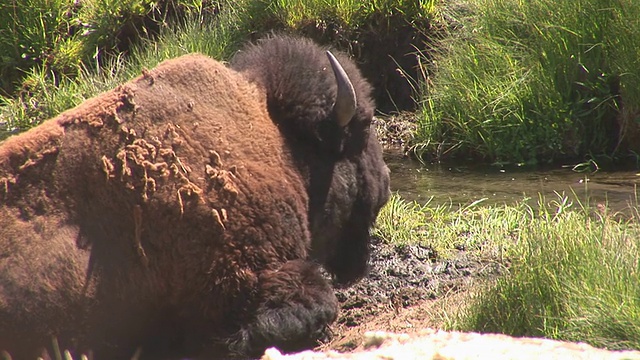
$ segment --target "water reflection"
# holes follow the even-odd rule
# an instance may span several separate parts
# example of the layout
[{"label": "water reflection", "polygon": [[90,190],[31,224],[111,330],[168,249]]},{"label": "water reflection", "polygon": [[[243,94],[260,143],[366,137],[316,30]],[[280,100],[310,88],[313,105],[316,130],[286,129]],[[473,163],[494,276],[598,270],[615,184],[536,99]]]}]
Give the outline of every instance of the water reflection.
[{"label": "water reflection", "polygon": [[477,167],[463,166],[459,167],[442,165],[423,165],[418,162],[388,154],[387,162],[391,171],[391,186],[393,191],[397,191],[406,199],[424,202],[433,196],[433,204],[468,204],[479,199],[486,198],[483,204],[511,204],[526,198],[533,198],[528,202],[532,205],[537,204],[539,193],[544,195],[547,200],[557,199],[555,192],[571,195],[573,191],[584,202],[588,201],[592,205],[605,202],[613,211],[628,209],[631,204],[636,204],[636,186],[640,181],[640,173],[636,171],[597,172],[593,174],[576,172],[569,168],[559,168],[550,170],[512,169],[503,169],[489,166]]}]

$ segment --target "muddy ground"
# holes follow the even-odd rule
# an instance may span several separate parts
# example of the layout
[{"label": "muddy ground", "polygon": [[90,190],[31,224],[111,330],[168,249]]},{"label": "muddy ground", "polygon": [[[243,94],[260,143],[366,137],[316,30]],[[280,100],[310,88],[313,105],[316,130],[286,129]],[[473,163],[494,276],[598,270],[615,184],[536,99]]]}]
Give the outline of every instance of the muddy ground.
[{"label": "muddy ground", "polygon": [[440,328],[446,317],[465,301],[471,291],[489,280],[494,279],[504,271],[504,267],[496,262],[476,259],[461,249],[452,259],[438,259],[430,248],[420,245],[405,246],[391,245],[377,238],[373,244],[370,275],[352,287],[337,290],[336,293],[341,305],[341,312],[337,321],[332,328],[333,334],[331,341],[322,345],[319,349],[331,349],[341,351],[349,351],[362,346],[363,333],[372,330],[382,330],[406,333],[413,333],[427,327]]},{"label": "muddy ground", "polygon": [[416,113],[408,112],[402,112],[389,116],[379,117],[374,117],[373,122],[376,129],[376,133],[379,140],[386,152],[395,154],[399,152],[407,154],[411,146],[411,142],[417,129],[417,117]]}]

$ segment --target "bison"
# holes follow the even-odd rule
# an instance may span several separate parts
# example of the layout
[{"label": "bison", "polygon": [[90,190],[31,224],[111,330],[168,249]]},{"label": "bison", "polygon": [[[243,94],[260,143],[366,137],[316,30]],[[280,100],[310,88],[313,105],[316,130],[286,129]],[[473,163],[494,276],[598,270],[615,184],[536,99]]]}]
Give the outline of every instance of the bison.
[{"label": "bison", "polygon": [[389,196],[389,174],[371,124],[374,108],[369,86],[348,56],[332,53],[306,39],[273,34],[239,51],[228,67],[203,55],[192,54],[166,61],[141,76],[0,144],[0,349],[18,359],[34,358],[59,347],[76,354],[91,353],[95,359],[161,358],[237,356],[255,356],[271,345],[287,351],[314,346],[337,316],[338,304],[331,286],[347,285],[366,275],[371,225]]}]

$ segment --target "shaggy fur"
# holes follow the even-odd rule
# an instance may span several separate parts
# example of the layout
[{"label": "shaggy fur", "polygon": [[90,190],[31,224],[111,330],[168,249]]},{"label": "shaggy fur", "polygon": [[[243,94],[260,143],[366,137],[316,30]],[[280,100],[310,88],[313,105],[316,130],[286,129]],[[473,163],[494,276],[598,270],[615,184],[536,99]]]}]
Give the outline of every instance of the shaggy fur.
[{"label": "shaggy fur", "polygon": [[231,61],[231,67],[244,73],[249,80],[258,84],[266,93],[269,113],[285,136],[300,170],[309,180],[307,187],[310,198],[310,219],[314,254],[335,277],[339,284],[350,284],[366,274],[369,255],[369,231],[382,205],[387,201],[389,194],[388,170],[383,161],[381,148],[371,125],[375,107],[370,95],[371,89],[352,61],[342,53],[334,53],[353,84],[357,100],[356,114],[346,128],[340,128],[336,123],[332,109],[336,96],[337,86],[325,49],[320,48],[308,39],[284,36],[272,36],[242,50]]},{"label": "shaggy fur", "polygon": [[[130,358],[138,350],[143,358],[216,357],[229,353],[256,355],[269,345],[291,350],[312,346],[336,317],[338,306],[329,283],[321,275],[317,263],[325,266],[339,282],[348,283],[365,274],[370,226],[388,196],[388,173],[377,141],[368,128],[372,107],[356,70],[346,58],[340,58],[360,93],[358,113],[347,129],[331,128],[327,121],[335,92],[333,73],[304,79],[309,72],[298,62],[299,79],[287,73],[292,91],[275,94],[261,79],[256,63],[242,67],[243,75],[201,55],[190,55],[164,62],[150,72],[0,144],[0,349],[11,353],[15,359],[33,358],[48,348],[54,335],[63,347],[78,353],[91,351],[96,359]],[[276,36],[249,48],[246,53],[269,53],[285,43],[298,56],[311,52],[319,62],[324,50],[303,40]],[[302,82],[307,81],[305,97]]]}]

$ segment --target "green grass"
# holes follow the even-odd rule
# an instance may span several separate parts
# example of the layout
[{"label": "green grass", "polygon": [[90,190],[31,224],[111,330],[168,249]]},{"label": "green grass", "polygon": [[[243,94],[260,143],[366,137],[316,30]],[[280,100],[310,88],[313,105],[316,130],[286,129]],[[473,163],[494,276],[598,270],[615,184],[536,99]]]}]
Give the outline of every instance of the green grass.
[{"label": "green grass", "polygon": [[585,342],[598,347],[613,349],[640,349],[640,239],[640,211],[637,205],[628,209],[634,214],[610,214],[602,204],[593,208],[560,194],[556,199],[540,199],[537,206],[530,206],[526,199],[514,205],[484,206],[479,202],[457,208],[416,204],[394,195],[380,214],[375,234],[392,243],[405,244],[418,242],[432,247],[440,257],[447,257],[460,248],[485,261],[497,261],[509,267],[508,273],[480,291],[459,313],[445,315],[449,320],[445,327],[457,330],[502,333],[518,336],[531,336]]},{"label": "green grass", "polygon": [[[197,0],[181,0],[158,2],[147,0],[114,1],[110,0],[86,0],[77,5],[72,1],[63,1],[28,0],[23,2],[9,1],[0,6],[0,52],[3,56],[0,68],[4,95],[0,96],[0,140],[9,134],[25,130],[131,78],[143,68],[155,65],[153,61],[179,52],[166,50],[167,46],[184,47],[184,52],[189,50],[194,27],[207,28],[202,23],[212,18],[204,15],[214,6]],[[150,41],[158,35],[144,31],[143,18],[157,25],[165,23],[169,9],[192,20],[190,26],[178,24],[160,33],[167,45],[156,46]],[[184,30],[182,38],[169,35]],[[118,46],[128,48],[126,53],[119,52]],[[183,43],[169,43],[179,40]],[[135,34],[125,34],[126,30]],[[142,50],[147,45],[150,50]]]},{"label": "green grass", "polygon": [[479,295],[472,306],[462,316],[456,326],[461,329],[485,332],[498,332],[520,336],[539,336],[556,339],[586,342],[595,346],[613,349],[640,349],[640,256],[639,247],[640,229],[637,217],[629,221],[621,221],[603,211],[590,211],[583,209],[571,209],[566,203],[555,208],[543,208],[539,217],[533,218],[523,232],[521,246],[517,247],[509,275],[499,279],[495,285]]},{"label": "green grass", "polygon": [[102,92],[110,89],[140,74],[142,70],[152,68],[164,60],[193,52],[199,52],[219,59],[228,57],[230,49],[226,47],[230,40],[235,13],[230,11],[225,13],[215,22],[208,22],[194,15],[160,32],[155,39],[141,39],[137,45],[133,46],[127,56],[109,57],[102,65],[95,68],[84,67],[74,76],[57,75],[40,67],[33,67],[23,79],[23,88],[27,90],[14,97],[0,97],[0,121],[4,119],[6,130],[19,131],[27,129]]},{"label": "green grass", "polygon": [[617,151],[638,150],[632,138],[618,137],[618,127],[637,126],[640,98],[640,57],[637,51],[640,46],[639,18],[640,3],[627,1],[585,0],[566,2],[547,0],[528,2],[518,1],[470,0],[452,14],[461,28],[439,43],[433,63],[435,70],[425,83],[416,150],[422,154],[440,158],[469,158],[512,163],[552,162],[559,159],[578,158],[586,154],[613,154]]},{"label": "green grass", "polygon": [[530,216],[531,209],[524,203],[516,206],[500,206],[490,207],[482,206],[483,199],[464,205],[432,205],[432,198],[425,204],[420,204],[414,201],[408,202],[395,193],[379,214],[373,234],[390,243],[402,245],[419,243],[430,247],[442,258],[447,258],[460,249],[476,253],[476,255],[485,258],[503,259],[507,250],[517,242],[523,218]]},{"label": "green grass", "polygon": [[[149,0],[86,0],[77,5],[72,0],[29,0],[23,3],[13,0],[0,7],[0,54],[4,54],[0,67],[4,96],[0,90],[0,140],[8,134],[23,131],[85,100],[132,78],[145,68],[152,68],[163,60],[192,52],[199,52],[224,61],[245,42],[272,30],[282,30],[303,33],[316,29],[324,31],[331,25],[342,36],[366,27],[367,22],[398,16],[409,22],[435,17],[436,0],[392,0],[350,1],[346,0],[284,1],[242,0],[238,1],[168,0],[157,2]],[[127,52],[119,52],[124,47]]]},{"label": "green grass", "polygon": [[[583,161],[585,155],[640,154],[640,106],[640,23],[640,3],[602,0],[580,0],[576,2],[471,0],[463,3],[428,0],[313,0],[242,0],[233,2],[226,0],[88,0],[80,2],[69,0],[8,0],[0,5],[0,134],[25,130],[105,89],[102,85],[94,88],[106,75],[114,80],[111,84],[128,80],[143,68],[150,68],[162,60],[192,51],[199,51],[224,60],[243,43],[271,30],[283,30],[315,36],[323,33],[326,40],[346,47],[363,32],[379,29],[390,31],[403,24],[421,25],[425,19],[451,19],[455,29],[434,48],[416,49],[424,54],[426,81],[421,84],[420,117],[414,150],[421,156],[439,159],[469,159],[508,163],[536,163],[570,159]],[[127,62],[125,70],[113,65]]]},{"label": "green grass", "polygon": [[365,26],[371,22],[372,18],[379,19],[388,19],[398,16],[410,23],[422,19],[433,19],[439,11],[439,1],[435,0],[371,0],[367,1],[349,0],[287,0],[263,1],[245,1],[248,15],[251,20],[251,26],[254,30],[261,31],[274,29],[289,29],[295,31],[300,31],[310,25],[322,27],[329,25],[352,30]]},{"label": "green grass", "polygon": [[50,71],[58,75],[75,75],[81,67],[91,65],[96,61],[101,61],[112,53],[128,47],[130,42],[134,42],[165,22],[169,15],[201,13],[217,6],[201,0],[166,0],[162,1],[142,0],[88,0],[84,1],[66,0],[8,0],[0,4],[0,53],[2,57],[0,64],[0,88],[6,93],[11,94],[24,73],[39,66],[44,73]]}]

